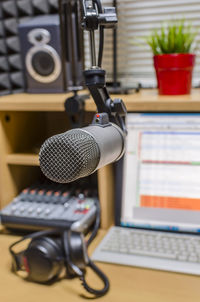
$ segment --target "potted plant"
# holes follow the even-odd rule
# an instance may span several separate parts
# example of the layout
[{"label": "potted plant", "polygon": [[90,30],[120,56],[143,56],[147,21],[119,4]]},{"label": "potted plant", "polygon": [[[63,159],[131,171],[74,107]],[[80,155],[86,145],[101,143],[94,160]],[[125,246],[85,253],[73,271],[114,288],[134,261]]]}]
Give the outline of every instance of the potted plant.
[{"label": "potted plant", "polygon": [[184,21],[174,21],[167,25],[163,25],[159,31],[154,31],[152,35],[147,38],[147,44],[151,47],[153,54],[154,65],[156,72],[159,94],[164,95],[176,95],[189,94],[191,89],[192,77],[192,73],[195,62],[195,55],[192,51],[192,46],[193,48],[195,38],[197,34],[192,28],[191,25],[186,25]]}]

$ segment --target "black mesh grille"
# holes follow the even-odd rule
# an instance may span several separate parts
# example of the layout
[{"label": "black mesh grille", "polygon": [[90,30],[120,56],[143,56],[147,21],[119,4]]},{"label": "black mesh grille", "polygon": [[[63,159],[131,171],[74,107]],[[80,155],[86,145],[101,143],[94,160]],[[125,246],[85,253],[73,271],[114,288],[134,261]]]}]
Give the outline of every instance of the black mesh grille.
[{"label": "black mesh grille", "polygon": [[46,140],[42,146],[40,152],[40,166],[42,171],[46,177],[56,182],[62,183],[66,183],[71,182],[79,178],[84,177],[92,173],[95,169],[99,163],[100,155],[99,149],[97,144],[93,137],[89,134],[85,132],[78,129],[73,129],[62,134],[56,135]]}]

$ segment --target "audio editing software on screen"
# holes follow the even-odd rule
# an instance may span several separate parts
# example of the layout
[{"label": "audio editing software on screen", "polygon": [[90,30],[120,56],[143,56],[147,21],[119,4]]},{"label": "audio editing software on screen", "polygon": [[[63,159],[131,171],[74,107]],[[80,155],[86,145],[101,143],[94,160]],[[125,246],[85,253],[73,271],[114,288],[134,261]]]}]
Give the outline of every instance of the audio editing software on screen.
[{"label": "audio editing software on screen", "polygon": [[189,223],[191,228],[199,228],[200,200],[200,114],[128,114],[127,121],[128,130],[127,149],[125,159],[122,214],[121,223],[128,226],[140,225],[179,229],[187,229]]}]

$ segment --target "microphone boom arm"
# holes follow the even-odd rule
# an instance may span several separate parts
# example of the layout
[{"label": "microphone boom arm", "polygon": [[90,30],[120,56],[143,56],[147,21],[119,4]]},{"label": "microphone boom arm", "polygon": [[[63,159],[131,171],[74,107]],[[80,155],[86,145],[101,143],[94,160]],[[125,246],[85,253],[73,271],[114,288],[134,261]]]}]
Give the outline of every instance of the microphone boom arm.
[{"label": "microphone boom arm", "polygon": [[[91,60],[91,68],[84,71],[85,82],[97,107],[98,113],[107,113],[110,121],[118,125],[122,129],[125,134],[127,133],[125,125],[125,117],[127,112],[126,107],[124,103],[121,99],[116,99],[112,100],[107,89],[106,85],[105,76],[106,72],[101,68],[101,64],[103,52],[103,34],[104,28],[111,28],[115,27],[117,22],[117,18],[116,11],[114,7],[102,8],[100,0],[81,0],[82,8],[82,25],[83,29],[89,31],[90,44]],[[95,32],[99,28],[99,43],[98,66],[96,63]]]}]

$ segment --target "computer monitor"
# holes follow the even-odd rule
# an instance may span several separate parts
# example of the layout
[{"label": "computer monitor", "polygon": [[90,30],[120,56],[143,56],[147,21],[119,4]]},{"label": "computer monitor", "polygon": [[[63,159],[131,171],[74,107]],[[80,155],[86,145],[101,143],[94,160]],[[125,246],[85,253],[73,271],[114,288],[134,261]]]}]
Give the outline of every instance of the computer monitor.
[{"label": "computer monitor", "polygon": [[118,164],[117,173],[117,190],[116,219],[117,225],[128,227],[133,227],[190,232],[200,232],[200,113],[128,113],[126,122],[128,130],[128,135],[126,141],[126,151],[123,160]]}]

